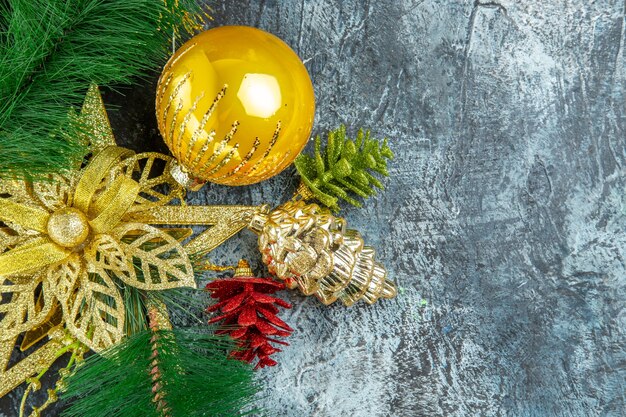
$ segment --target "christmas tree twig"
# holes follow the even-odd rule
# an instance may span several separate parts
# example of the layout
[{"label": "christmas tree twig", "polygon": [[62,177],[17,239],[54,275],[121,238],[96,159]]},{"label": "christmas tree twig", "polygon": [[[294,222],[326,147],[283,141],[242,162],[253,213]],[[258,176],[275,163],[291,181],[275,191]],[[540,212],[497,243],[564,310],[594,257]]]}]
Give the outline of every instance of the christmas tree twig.
[{"label": "christmas tree twig", "polygon": [[80,106],[89,85],[93,83],[103,85],[130,83],[137,77],[159,67],[168,56],[171,38],[201,10],[194,0],[13,0],[0,3],[0,176],[13,176],[42,179],[48,173],[71,169],[84,156],[85,144],[78,139],[81,126],[76,123],[68,123],[68,112],[71,106]]},{"label": "christmas tree twig", "polygon": [[252,379],[251,367],[227,357],[227,352],[233,348],[233,343],[227,338],[209,335],[199,329],[168,329],[158,325],[130,337],[99,355],[94,355],[85,360],[83,365],[67,378],[67,386],[61,398],[70,401],[69,407],[61,414],[66,417],[109,417],[113,416],[138,417],[188,416],[240,416],[250,409],[257,388]]}]

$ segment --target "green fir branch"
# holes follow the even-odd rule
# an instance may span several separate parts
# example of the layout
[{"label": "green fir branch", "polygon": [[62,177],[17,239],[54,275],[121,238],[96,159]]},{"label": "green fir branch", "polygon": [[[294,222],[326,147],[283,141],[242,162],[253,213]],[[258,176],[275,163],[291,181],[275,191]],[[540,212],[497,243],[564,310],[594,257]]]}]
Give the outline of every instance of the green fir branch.
[{"label": "green fir branch", "polygon": [[190,25],[201,10],[194,0],[10,0],[0,2],[0,177],[44,178],[48,173],[71,169],[84,156],[85,144],[79,139],[81,126],[68,122],[68,111],[72,106],[79,107],[90,84],[106,85],[131,83],[138,77],[158,69],[165,61],[170,52],[172,36]]},{"label": "green fir branch", "polygon": [[165,415],[178,416],[239,416],[252,413],[253,397],[258,389],[253,380],[252,369],[249,365],[227,357],[229,349],[234,348],[231,339],[208,334],[204,331],[195,329],[145,331],[129,338],[99,355],[94,355],[86,359],[76,372],[67,378],[67,385],[60,398],[70,401],[69,407],[61,415],[66,417],[163,417],[163,412],[155,401],[154,359],[158,355],[158,384],[160,397],[166,399],[168,411]]},{"label": "green fir branch", "polygon": [[347,137],[345,125],[341,125],[338,129],[329,132],[325,149],[322,149],[321,139],[319,135],[315,138],[315,148],[313,156],[302,154],[296,159],[295,164],[303,183],[319,202],[335,211],[339,211],[338,200],[343,200],[357,207],[361,207],[361,202],[351,196],[356,196],[365,199],[376,194],[376,189],[383,189],[383,183],[371,173],[388,176],[387,161],[394,156],[385,138],[382,142],[371,138],[370,131],[359,130],[355,141]]}]

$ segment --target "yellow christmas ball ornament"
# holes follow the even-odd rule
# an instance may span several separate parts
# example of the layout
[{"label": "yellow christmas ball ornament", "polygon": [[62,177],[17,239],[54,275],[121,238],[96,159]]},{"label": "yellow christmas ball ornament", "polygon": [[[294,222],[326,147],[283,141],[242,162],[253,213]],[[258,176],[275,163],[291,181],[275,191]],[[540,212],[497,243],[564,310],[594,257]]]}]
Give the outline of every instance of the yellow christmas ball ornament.
[{"label": "yellow christmas ball ornament", "polygon": [[175,178],[185,185],[194,188],[206,181],[230,185],[247,185],[267,179],[279,173],[293,161],[308,141],[314,118],[315,103],[313,87],[306,69],[296,53],[277,37],[258,29],[240,26],[225,26],[203,32],[185,43],[171,58],[165,67],[157,86],[156,111],[159,129],[170,150],[180,164],[171,170]]}]

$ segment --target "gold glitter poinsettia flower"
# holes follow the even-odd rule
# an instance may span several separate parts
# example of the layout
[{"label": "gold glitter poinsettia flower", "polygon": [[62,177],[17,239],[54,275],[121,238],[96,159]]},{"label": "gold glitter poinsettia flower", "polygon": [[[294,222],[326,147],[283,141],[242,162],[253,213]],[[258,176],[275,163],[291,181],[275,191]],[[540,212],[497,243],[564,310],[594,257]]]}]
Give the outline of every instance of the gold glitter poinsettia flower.
[{"label": "gold glitter poinsettia flower", "polygon": [[[129,286],[145,290],[160,290],[178,287],[195,287],[193,268],[185,251],[178,240],[159,229],[130,219],[132,214],[166,204],[182,192],[163,174],[153,176],[155,161],[165,162],[165,173],[172,159],[156,153],[136,154],[118,146],[107,146],[100,150],[83,169],[69,176],[56,176],[51,182],[0,181],[0,295],[6,303],[0,304],[0,342],[9,340],[44,323],[49,317],[56,302],[61,305],[65,326],[74,336],[94,351],[99,351],[120,341],[124,335],[125,311],[118,280]],[[170,184],[168,194],[155,189]]]}]

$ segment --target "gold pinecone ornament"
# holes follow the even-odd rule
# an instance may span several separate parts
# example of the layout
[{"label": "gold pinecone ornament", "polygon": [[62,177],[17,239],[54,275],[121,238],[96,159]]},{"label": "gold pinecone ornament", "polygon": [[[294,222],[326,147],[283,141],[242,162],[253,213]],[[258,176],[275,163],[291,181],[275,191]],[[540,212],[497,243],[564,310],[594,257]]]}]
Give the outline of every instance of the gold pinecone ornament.
[{"label": "gold pinecone ornament", "polygon": [[375,261],[375,250],[365,245],[359,232],[346,229],[346,221],[342,218],[333,216],[330,211],[315,204],[306,204],[303,200],[288,202],[268,213],[258,213],[253,216],[249,226],[259,237],[259,246],[263,259],[270,272],[285,282],[286,286],[292,289],[299,288],[304,295],[315,295],[323,304],[328,305],[339,299],[348,307],[361,299],[371,305],[380,298],[392,298],[396,296],[397,291],[394,283],[386,279],[387,272],[381,264]]}]

